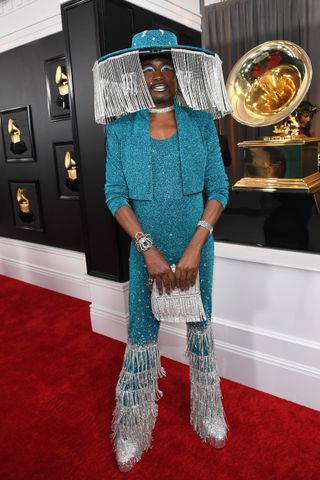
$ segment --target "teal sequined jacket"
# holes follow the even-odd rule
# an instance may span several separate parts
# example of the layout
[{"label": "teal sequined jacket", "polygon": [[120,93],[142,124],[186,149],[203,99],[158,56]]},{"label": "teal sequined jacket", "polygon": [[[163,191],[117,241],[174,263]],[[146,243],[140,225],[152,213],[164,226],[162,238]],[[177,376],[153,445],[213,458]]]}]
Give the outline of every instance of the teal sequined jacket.
[{"label": "teal sequined jacket", "polygon": [[[139,200],[153,200],[153,192],[150,131],[149,113],[147,109],[122,117],[107,125],[106,129],[107,139],[107,154],[105,192],[107,205],[113,215],[122,205],[130,205],[130,199]],[[228,179],[224,169],[218,137],[212,115],[206,112],[197,111],[175,105],[175,109],[180,152],[183,193],[187,195],[202,192],[205,188],[208,200],[215,199],[225,207],[228,200]]]}]

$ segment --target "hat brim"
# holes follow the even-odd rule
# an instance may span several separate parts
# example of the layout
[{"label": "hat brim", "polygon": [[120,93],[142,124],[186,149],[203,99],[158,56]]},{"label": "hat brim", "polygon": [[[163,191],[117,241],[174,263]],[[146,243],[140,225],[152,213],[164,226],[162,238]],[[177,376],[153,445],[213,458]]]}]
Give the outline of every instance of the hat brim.
[{"label": "hat brim", "polygon": [[170,47],[166,46],[162,46],[148,47],[142,48],[132,47],[112,52],[101,57],[96,61],[101,62],[109,58],[118,56],[127,53],[134,52],[138,52],[140,56],[152,56],[157,54],[166,56],[171,54],[171,49],[181,49],[199,52],[213,56],[215,56],[215,53],[209,50],[200,47],[181,45],[174,45]]}]

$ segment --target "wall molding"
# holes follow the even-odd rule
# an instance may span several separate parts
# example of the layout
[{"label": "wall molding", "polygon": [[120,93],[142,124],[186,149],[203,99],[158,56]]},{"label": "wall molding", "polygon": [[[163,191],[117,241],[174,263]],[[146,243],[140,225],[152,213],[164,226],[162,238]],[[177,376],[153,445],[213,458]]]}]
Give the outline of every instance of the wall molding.
[{"label": "wall molding", "polygon": [[33,3],[38,0],[3,0],[0,4],[0,17],[2,17],[15,12]]},{"label": "wall molding", "polygon": [[200,4],[198,0],[158,0],[126,0],[129,2],[153,12],[175,21],[198,31],[201,31],[201,23]]},{"label": "wall molding", "polygon": [[2,6],[2,10],[0,10],[0,52],[6,51],[61,31],[62,31],[62,23],[60,9],[60,3],[56,0],[9,0],[6,4]]},{"label": "wall molding", "polygon": [[[310,339],[299,336],[284,323],[282,331],[276,329],[278,324],[266,322],[262,325],[241,322],[241,311],[233,318],[223,318],[218,304],[218,315],[213,320],[219,372],[221,376],[251,387],[314,409],[320,410],[320,398],[317,393],[320,389],[320,336],[314,336]],[[15,278],[79,298],[91,301],[90,314],[93,331],[124,342],[127,338],[128,308],[128,296],[129,282],[120,283],[91,276],[86,274],[85,257],[82,253],[0,237],[0,273]],[[185,325],[161,324],[159,344],[162,355],[183,363],[188,363],[185,355],[186,345]],[[233,262],[234,273],[244,261],[230,259],[230,251],[224,259],[221,244],[216,244],[221,264],[216,265],[215,280],[223,291],[223,262]],[[253,262],[263,275],[270,266]],[[307,329],[309,314],[306,310],[304,321]],[[296,274],[302,271],[301,263]],[[292,265],[288,267],[294,276]],[[218,301],[223,305],[226,298]],[[315,273],[306,270],[306,275]],[[220,298],[219,291],[214,294]]]},{"label": "wall molding", "polygon": [[[60,5],[69,0],[19,0],[19,2],[12,0],[8,0],[8,4],[0,9],[0,53],[61,31],[62,31],[62,23],[60,9]],[[182,24],[201,32],[201,20],[200,9],[198,0],[127,0],[129,2]]]},{"label": "wall molding", "polygon": [[39,39],[62,31],[62,26],[60,13],[59,15],[54,15],[38,22],[36,22],[21,29],[13,32],[4,36],[0,37],[0,53],[20,46],[31,42]]},{"label": "wall molding", "polygon": [[60,293],[69,295],[86,300],[90,300],[90,294],[87,280],[85,256],[83,253],[37,244],[1,237],[0,238],[0,274],[56,291]]}]

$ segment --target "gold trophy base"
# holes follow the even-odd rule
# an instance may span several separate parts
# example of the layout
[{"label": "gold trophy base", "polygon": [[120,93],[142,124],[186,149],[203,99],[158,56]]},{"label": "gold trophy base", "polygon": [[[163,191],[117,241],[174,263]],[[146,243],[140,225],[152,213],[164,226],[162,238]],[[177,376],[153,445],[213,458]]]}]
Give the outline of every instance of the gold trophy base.
[{"label": "gold trophy base", "polygon": [[263,178],[245,177],[241,179],[233,185],[232,190],[236,190],[253,189],[271,192],[276,191],[291,191],[314,194],[320,191],[320,173],[317,172],[302,178]]}]

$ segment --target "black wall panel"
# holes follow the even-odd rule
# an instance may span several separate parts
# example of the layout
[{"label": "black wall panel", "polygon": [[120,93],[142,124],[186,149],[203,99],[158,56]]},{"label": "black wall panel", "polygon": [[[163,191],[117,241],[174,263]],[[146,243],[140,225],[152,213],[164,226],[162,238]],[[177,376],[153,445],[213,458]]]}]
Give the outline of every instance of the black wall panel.
[{"label": "black wall panel", "polygon": [[80,162],[80,188],[81,192],[80,201],[83,216],[85,245],[88,273],[99,276],[105,276],[111,279],[119,279],[121,275],[121,265],[117,243],[117,234],[114,221],[107,210],[104,201],[105,137],[104,128],[96,124],[94,118],[92,68],[98,54],[96,37],[97,33],[95,23],[95,7],[92,1],[72,2],[62,5],[63,19],[63,26],[66,37],[67,54],[69,62],[69,69],[72,80],[72,88],[71,101],[72,109],[75,114],[73,118],[74,135],[76,147],[76,155]]},{"label": "black wall panel", "polygon": [[[68,249],[83,250],[83,239],[79,200],[61,199],[59,195],[53,148],[53,143],[60,142],[72,142],[73,138],[70,118],[57,121],[50,121],[47,102],[46,80],[44,62],[50,58],[65,55],[64,33],[59,33],[0,54],[0,111],[30,105],[36,162],[5,163],[3,138],[0,138],[0,235],[17,239],[50,245]],[[38,186],[40,201],[40,208],[42,212],[43,228],[39,229],[20,228],[15,225],[9,186],[9,181],[28,182],[35,182]],[[7,125],[3,125],[6,133]]]},{"label": "black wall panel", "polygon": [[85,249],[89,274],[125,282],[128,278],[128,261],[129,239],[113,218],[105,206],[104,193],[105,169],[105,135],[103,126],[95,124],[94,117],[92,67],[97,58],[108,52],[131,46],[131,39],[134,34],[145,29],[160,28],[168,29],[175,32],[182,43],[200,45],[201,40],[200,33],[127,2],[120,0],[73,0],[61,6],[70,76],[72,72],[72,88],[71,101],[73,114],[73,132],[75,140],[76,154],[80,162],[80,201],[84,227]]}]

